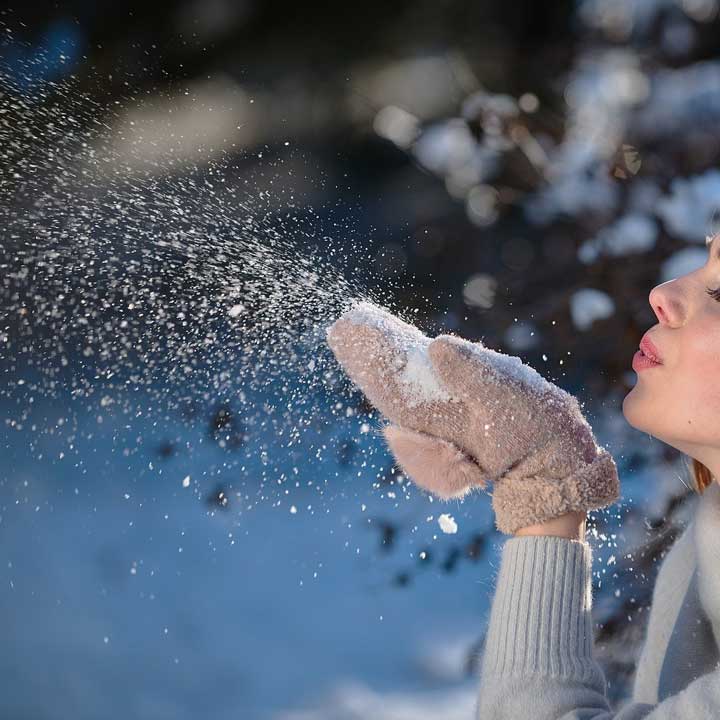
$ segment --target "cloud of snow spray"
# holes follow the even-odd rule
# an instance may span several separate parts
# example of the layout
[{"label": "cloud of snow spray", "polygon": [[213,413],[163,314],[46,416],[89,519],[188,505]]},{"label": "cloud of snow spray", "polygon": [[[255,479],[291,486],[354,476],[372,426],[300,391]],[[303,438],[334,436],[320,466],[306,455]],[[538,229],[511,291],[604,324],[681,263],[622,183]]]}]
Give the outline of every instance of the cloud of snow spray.
[{"label": "cloud of snow spray", "polygon": [[[0,360],[5,370],[5,400],[17,408],[16,425],[26,422],[36,396],[69,393],[91,413],[123,413],[128,423],[134,417],[220,403],[239,406],[238,444],[250,449],[253,435],[270,434],[285,451],[302,443],[301,435],[323,430],[343,416],[361,420],[355,411],[337,400],[349,388],[325,345],[324,328],[357,298],[388,305],[381,293],[367,291],[349,276],[360,263],[367,265],[362,243],[355,242],[350,252],[334,238],[321,234],[323,247],[317,250],[320,215],[297,203],[281,156],[262,169],[263,185],[274,189],[257,190],[258,168],[248,170],[238,153],[191,164],[177,162],[173,152],[148,154],[148,139],[132,127],[124,108],[143,104],[137,96],[120,105],[96,101],[77,89],[74,78],[32,86],[27,76],[0,67],[0,160],[7,170],[0,178],[0,209],[2,226],[0,299],[4,320],[0,329]],[[268,467],[258,483],[285,476],[278,467]],[[352,236],[352,227],[333,216],[333,224]]]}]

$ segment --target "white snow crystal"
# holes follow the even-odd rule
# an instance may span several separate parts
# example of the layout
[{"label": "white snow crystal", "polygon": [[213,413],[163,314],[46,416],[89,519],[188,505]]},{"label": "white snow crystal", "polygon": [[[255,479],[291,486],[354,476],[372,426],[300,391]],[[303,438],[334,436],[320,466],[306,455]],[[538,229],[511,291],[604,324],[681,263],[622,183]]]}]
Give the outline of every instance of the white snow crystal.
[{"label": "white snow crystal", "polygon": [[[720,118],[720,63],[716,59],[692,63],[682,68],[661,68],[650,76],[652,88],[650,98],[633,120],[633,126],[636,132],[646,140],[655,140],[681,132],[690,126],[694,129],[699,127],[712,128]],[[691,3],[684,2],[686,9]]]},{"label": "white snow crystal", "polygon": [[676,178],[671,182],[671,194],[659,199],[656,204],[657,212],[671,233],[679,238],[693,242],[704,243],[706,235],[718,230],[713,225],[720,202],[720,171],[715,169],[691,178]]},{"label": "white snow crystal", "polygon": [[[611,213],[618,203],[618,187],[608,178],[598,172],[582,172],[553,177],[553,182],[546,187],[532,194],[528,195],[524,203],[524,211],[529,221],[534,224],[545,225],[557,216],[563,214],[574,216],[584,213]],[[568,144],[567,156],[576,150]]]},{"label": "white snow crystal", "polygon": [[393,105],[389,105],[380,109],[373,120],[373,128],[377,134],[404,149],[408,148],[418,135],[419,129],[418,118],[401,108]]},{"label": "white snow crystal", "polygon": [[190,475],[186,475],[182,482],[182,486],[185,488],[189,487],[190,483]]},{"label": "white snow crystal", "polygon": [[702,267],[706,262],[708,253],[706,249],[694,248],[685,248],[674,253],[662,263],[660,274],[660,282],[665,282],[694,271]]},{"label": "white snow crystal", "polygon": [[598,289],[586,288],[578,291],[573,294],[570,299],[570,307],[572,319],[575,326],[581,330],[587,330],[595,320],[610,317],[615,311],[615,305],[611,297]]},{"label": "white snow crystal", "polygon": [[657,228],[655,222],[645,215],[638,213],[631,213],[621,218],[616,222],[600,231],[596,238],[586,242],[579,248],[578,255],[579,260],[586,264],[594,262],[600,254],[615,256],[620,256],[647,251],[655,246],[657,235]]},{"label": "white snow crystal", "polygon": [[593,28],[604,30],[616,29],[618,25],[624,26],[643,33],[649,30],[657,16],[675,4],[673,0],[580,0],[578,4],[578,15],[582,22]]},{"label": "white snow crystal", "polygon": [[527,365],[518,357],[495,351],[485,346],[479,341],[466,346],[471,352],[476,353],[481,360],[495,369],[501,382],[508,377],[512,377],[517,382],[534,389],[538,394],[550,390],[549,382],[531,366]]},{"label": "white snow crystal", "polygon": [[239,316],[243,312],[245,308],[242,304],[238,304],[231,307],[228,311],[228,315],[234,318]]},{"label": "white snow crystal", "polygon": [[408,324],[403,324],[389,312],[369,302],[360,302],[344,316],[354,323],[368,325],[378,328],[398,350],[400,357],[405,356],[407,361],[397,377],[407,390],[407,403],[412,406],[427,402],[450,399],[450,395],[441,385],[433,370],[427,350],[431,340],[418,329]]},{"label": "white snow crystal", "polygon": [[408,400],[409,405],[416,405],[422,402],[449,400],[451,396],[440,384],[434,373],[427,350],[430,340],[423,344],[407,348],[407,362],[400,375],[400,380],[409,387],[410,393]]},{"label": "white snow crystal", "polygon": [[[400,358],[404,354],[406,358],[406,364],[398,374],[398,378],[408,391],[406,398],[410,406],[426,402],[452,399],[451,395],[442,385],[436,375],[429,358],[428,348],[432,340],[414,327],[403,324],[389,312],[370,303],[360,302],[344,316],[350,320],[359,324],[370,325],[381,329],[399,351]],[[546,379],[530,366],[523,363],[519,357],[508,355],[488,348],[481,341],[466,343],[465,348],[476,355],[480,361],[496,370],[498,382],[503,382],[509,377],[539,393],[547,392],[550,388]]]},{"label": "white snow crystal", "polygon": [[438,519],[438,522],[442,531],[447,534],[453,534],[457,533],[458,527],[454,519],[451,515],[447,514],[441,514]]},{"label": "white snow crystal", "polygon": [[440,174],[446,174],[455,166],[467,163],[474,154],[477,144],[471,130],[465,120],[458,118],[454,118],[445,122],[436,124],[428,128],[417,141],[413,150],[414,154],[421,164],[433,171]]}]

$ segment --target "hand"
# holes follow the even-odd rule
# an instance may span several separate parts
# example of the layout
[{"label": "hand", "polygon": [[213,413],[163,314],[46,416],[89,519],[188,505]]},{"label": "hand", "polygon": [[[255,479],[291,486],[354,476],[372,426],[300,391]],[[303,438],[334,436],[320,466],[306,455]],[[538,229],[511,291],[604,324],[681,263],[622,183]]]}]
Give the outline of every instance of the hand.
[{"label": "hand", "polygon": [[371,403],[392,422],[383,430],[389,446],[400,465],[415,483],[445,499],[464,496],[472,487],[484,488],[492,482],[496,525],[501,532],[512,533],[572,512],[606,507],[619,496],[619,482],[613,457],[597,444],[575,398],[514,357],[495,352],[482,344],[447,335],[431,340],[414,327],[368,303],[362,303],[346,313],[328,329],[328,341],[338,360]]},{"label": "hand", "polygon": [[582,511],[578,511],[565,514],[542,523],[518,529],[514,534],[516,536],[537,536],[537,535],[562,537],[575,540],[584,540],[586,529],[586,512]]}]

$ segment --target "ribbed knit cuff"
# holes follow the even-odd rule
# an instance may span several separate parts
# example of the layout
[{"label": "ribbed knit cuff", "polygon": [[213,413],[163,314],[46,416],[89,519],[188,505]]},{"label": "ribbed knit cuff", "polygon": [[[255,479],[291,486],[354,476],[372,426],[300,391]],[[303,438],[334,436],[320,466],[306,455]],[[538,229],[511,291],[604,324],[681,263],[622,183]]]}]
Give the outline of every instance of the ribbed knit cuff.
[{"label": "ribbed knit cuff", "polygon": [[483,677],[538,674],[575,679],[582,682],[604,683],[603,673],[593,658],[592,609],[592,549],[587,542],[552,536],[520,536],[505,541],[487,633],[481,673]]}]

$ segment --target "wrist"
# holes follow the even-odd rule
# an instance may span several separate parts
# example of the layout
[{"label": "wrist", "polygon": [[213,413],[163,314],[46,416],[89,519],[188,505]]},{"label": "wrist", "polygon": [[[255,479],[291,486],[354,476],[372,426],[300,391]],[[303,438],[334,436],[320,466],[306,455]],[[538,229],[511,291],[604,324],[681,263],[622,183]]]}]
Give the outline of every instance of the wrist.
[{"label": "wrist", "polygon": [[585,536],[586,526],[586,511],[573,511],[538,524],[521,528],[514,533],[515,536],[544,535],[549,535],[578,540],[583,540]]}]

